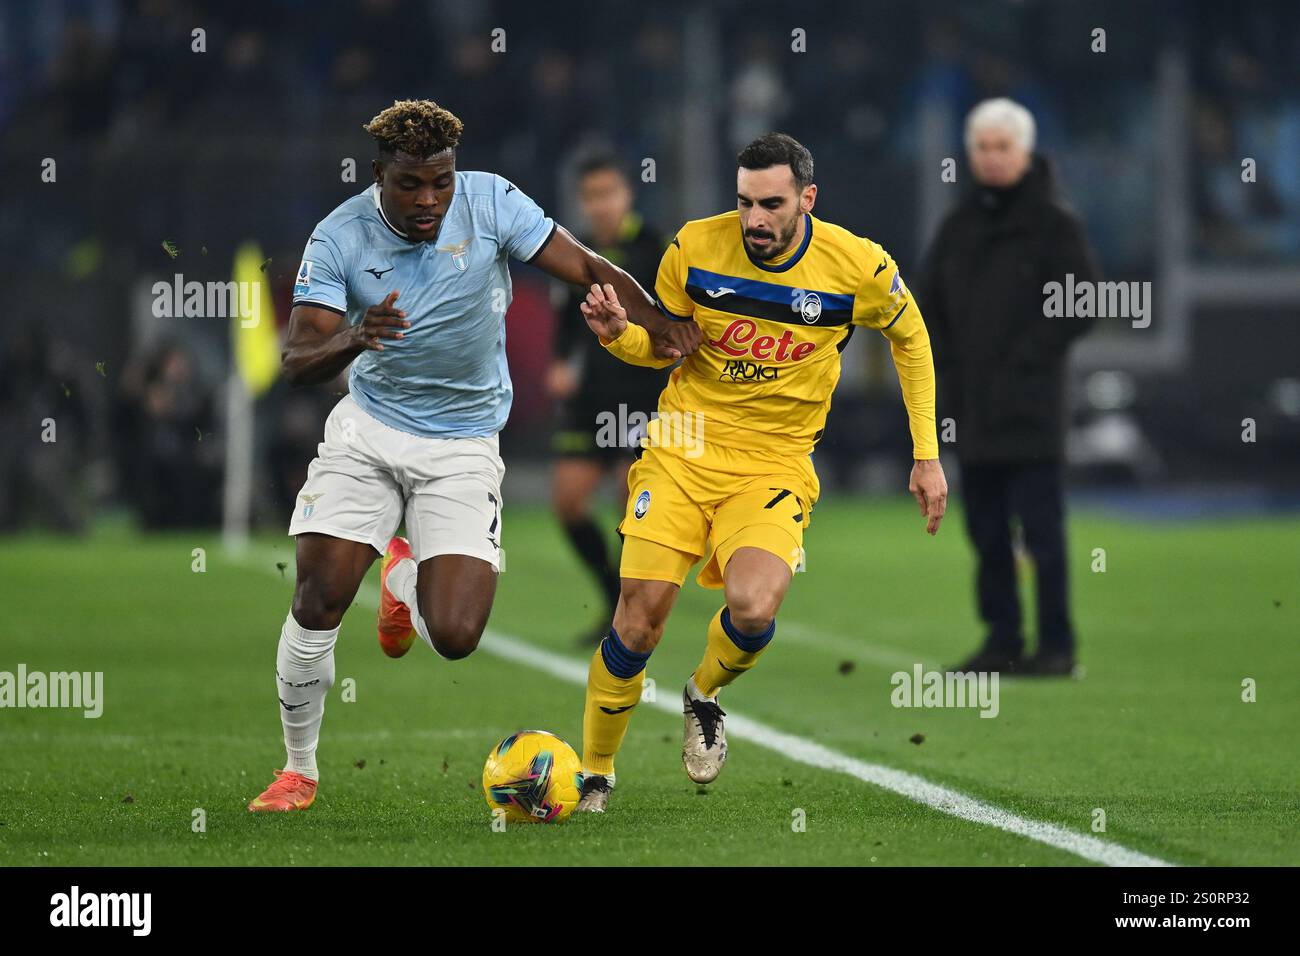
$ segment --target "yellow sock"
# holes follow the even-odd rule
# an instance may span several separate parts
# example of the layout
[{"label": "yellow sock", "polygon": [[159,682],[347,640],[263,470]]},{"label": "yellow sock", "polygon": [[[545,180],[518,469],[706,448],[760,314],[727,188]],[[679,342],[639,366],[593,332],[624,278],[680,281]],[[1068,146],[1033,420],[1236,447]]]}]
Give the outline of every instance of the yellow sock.
[{"label": "yellow sock", "polygon": [[762,634],[747,635],[740,632],[731,623],[728,609],[724,606],[713,618],[708,627],[707,646],[702,659],[693,676],[696,686],[704,697],[714,697],[720,688],[729,684],[753,666],[770,642],[775,631],[775,619]]},{"label": "yellow sock", "polygon": [[609,633],[593,656],[590,663],[583,726],[584,742],[583,769],[585,774],[609,775],[613,773],[614,758],[623,741],[633,708],[640,700],[644,678],[644,669],[650,654],[630,651],[623,644],[612,627]]}]

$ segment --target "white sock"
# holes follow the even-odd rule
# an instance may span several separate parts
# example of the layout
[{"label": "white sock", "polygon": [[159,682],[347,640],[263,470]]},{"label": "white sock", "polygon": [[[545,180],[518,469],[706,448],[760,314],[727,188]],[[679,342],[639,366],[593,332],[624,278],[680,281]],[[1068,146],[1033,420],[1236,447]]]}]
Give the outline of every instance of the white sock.
[{"label": "white sock", "polygon": [[390,592],[409,609],[413,625],[417,633],[427,645],[442,656],[433,643],[427,626],[420,615],[417,594],[418,566],[413,559],[405,558],[396,562],[389,570],[386,582]]},{"label": "white sock", "polygon": [[687,694],[692,700],[701,701],[717,702],[716,694],[713,698],[704,696],[696,684],[693,675],[688,679],[686,687]]},{"label": "white sock", "polygon": [[315,631],[302,628],[290,612],[283,626],[277,654],[277,692],[287,754],[286,770],[296,772],[315,780],[319,779],[316,761],[316,752],[327,692],[333,686],[335,675],[333,650],[339,631],[337,627],[328,631]]}]

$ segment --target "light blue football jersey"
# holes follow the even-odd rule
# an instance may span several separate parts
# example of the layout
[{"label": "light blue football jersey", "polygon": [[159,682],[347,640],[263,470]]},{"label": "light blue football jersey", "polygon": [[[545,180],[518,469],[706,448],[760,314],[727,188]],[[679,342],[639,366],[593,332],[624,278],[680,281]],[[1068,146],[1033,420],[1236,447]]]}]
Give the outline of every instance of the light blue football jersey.
[{"label": "light blue football jersey", "polygon": [[365,350],[351,365],[348,388],[359,406],[379,421],[407,433],[434,438],[490,436],[500,431],[509,415],[513,392],[505,353],[505,313],[512,295],[507,256],[528,262],[542,252],[556,226],[531,199],[510,182],[490,172],[456,172],[455,190],[435,241],[410,240],[388,222],[380,206],[378,184],[339,205],[310,235],[295,281],[292,303],[318,306],[344,314],[352,325],[360,323],[368,306],[378,304],[394,288],[400,292],[395,307],[404,310],[411,325],[400,340],[384,339],[384,351]]}]

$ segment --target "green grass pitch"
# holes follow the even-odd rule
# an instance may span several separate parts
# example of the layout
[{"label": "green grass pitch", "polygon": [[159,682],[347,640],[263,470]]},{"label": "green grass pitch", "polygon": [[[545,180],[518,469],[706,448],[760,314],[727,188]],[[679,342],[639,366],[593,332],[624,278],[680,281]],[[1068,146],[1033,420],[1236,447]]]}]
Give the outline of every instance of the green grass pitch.
[{"label": "green grass pitch", "polygon": [[[735,739],[725,773],[707,789],[690,784],[680,765],[681,717],[639,707],[618,765],[619,784],[607,815],[493,832],[478,780],[486,753],[507,732],[532,727],[552,730],[580,747],[582,688],[485,651],[451,664],[420,645],[396,662],[380,654],[373,631],[375,570],[343,626],[322,738],[320,795],[305,814],[253,815],[244,809],[283,761],[273,670],[277,635],[292,592],[292,540],[266,537],[240,562],[224,556],[215,535],[183,534],[145,538],[107,529],[85,540],[25,537],[0,541],[0,571],[8,598],[0,626],[0,669],[104,671],[106,707],[97,721],[70,710],[0,710],[0,865],[412,864],[649,864],[1072,865],[1086,862],[1070,853],[1008,832],[948,816],[835,771],[810,768],[748,740]],[[1091,835],[1095,808],[1106,812],[1105,840],[1180,865],[1294,864],[1298,857],[1295,733],[1300,723],[1300,518],[1188,524],[1141,523],[1077,511],[1070,521],[1073,589],[1084,679],[1002,682],[999,716],[982,720],[975,710],[895,709],[889,676],[918,660],[930,669],[953,663],[977,643],[969,550],[955,509],[936,540],[926,537],[910,502],[825,502],[808,532],[808,572],[796,576],[771,649],[756,669],[723,694],[723,706],[854,757],[913,773],[1023,816]],[[599,602],[545,510],[520,507],[505,512],[506,571],[489,628],[581,662],[574,635],[594,624]],[[699,658],[705,625],[721,598],[688,582],[647,673],[671,700]],[[1094,547],[1106,549],[1106,573],[1090,570]],[[1257,681],[1257,702],[1241,701],[1244,678]],[[206,572],[190,570],[195,547],[206,548]],[[355,680],[356,702],[339,699],[342,679]],[[194,832],[195,810],[203,810],[207,829]],[[802,809],[807,829],[791,827]]]}]

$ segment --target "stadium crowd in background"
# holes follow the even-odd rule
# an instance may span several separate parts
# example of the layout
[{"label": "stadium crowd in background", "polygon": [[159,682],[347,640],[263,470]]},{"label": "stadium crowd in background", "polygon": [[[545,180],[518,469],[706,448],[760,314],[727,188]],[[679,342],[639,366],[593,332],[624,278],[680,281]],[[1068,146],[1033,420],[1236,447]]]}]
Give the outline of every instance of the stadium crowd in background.
[{"label": "stadium crowd in background", "polygon": [[[709,4],[607,5],[596,21],[502,0],[374,0],[332,5],[193,2],[189,0],[72,0],[56,4],[9,4],[0,11],[0,168],[7,181],[29,181],[43,156],[58,160],[58,183],[7,192],[0,202],[0,251],[17,266],[6,284],[13,314],[48,312],[49,289],[60,290],[49,354],[76,357],[80,412],[63,420],[64,463],[47,489],[60,500],[134,508],[132,443],[113,439],[114,407],[136,387],[121,375],[147,361],[158,336],[142,320],[150,284],[179,270],[196,279],[229,279],[230,250],[250,236],[262,241],[283,324],[302,227],[320,210],[363,188],[365,177],[340,183],[340,160],[365,157],[361,131],[339,133],[338,115],[359,115],[400,95],[434,96],[457,110],[474,134],[462,147],[462,168],[490,168],[524,184],[546,209],[576,220],[573,168],[594,146],[657,160],[656,179],[636,183],[638,207],[651,222],[678,222],[700,213],[686,199],[704,191],[724,200],[731,155],[758,130],[788,128],[818,151],[818,176],[840,185],[824,212],[860,232],[878,236],[912,270],[928,237],[917,212],[921,118],[936,108],[949,118],[948,150],[960,156],[961,117],[986,96],[1011,95],[1035,112],[1041,146],[1057,159],[1064,189],[1085,221],[1107,274],[1150,276],[1159,256],[1152,182],[1163,177],[1155,86],[1167,48],[1185,54],[1192,111],[1188,123],[1195,253],[1217,262],[1284,265],[1300,256],[1300,168],[1284,160],[1300,149],[1299,10],[1241,9],[1195,0],[1178,30],[1158,28],[1122,2],[1069,9],[994,0],[887,9],[888,32],[859,25],[850,5],[830,4],[798,11],[812,51],[802,59],[790,51],[788,6],[766,0]],[[906,439],[874,424],[893,420],[897,401],[882,352],[854,344],[823,450],[830,482],[875,488],[864,443],[896,458]],[[227,363],[225,324],[202,319],[171,322],[162,334],[194,359],[185,374],[203,402],[219,401]],[[712,166],[701,170],[682,163],[686,108],[702,102],[719,131]],[[297,418],[280,412],[263,416],[261,459],[266,519],[278,522],[271,490],[291,487],[268,463]],[[504,434],[512,448],[538,461],[550,442],[532,420]],[[516,311],[540,302],[541,278],[524,269],[516,274]],[[518,368],[519,393],[541,396],[545,359]],[[1111,28],[1104,60],[1078,42],[1101,17]],[[224,441],[218,420],[187,451],[202,461]],[[24,520],[75,528],[66,508],[29,509]],[[1250,191],[1238,189],[1242,154],[1266,171]],[[506,28],[504,53],[490,45],[497,27]],[[599,38],[619,34],[618,56]],[[288,400],[278,385],[263,404]]]}]

